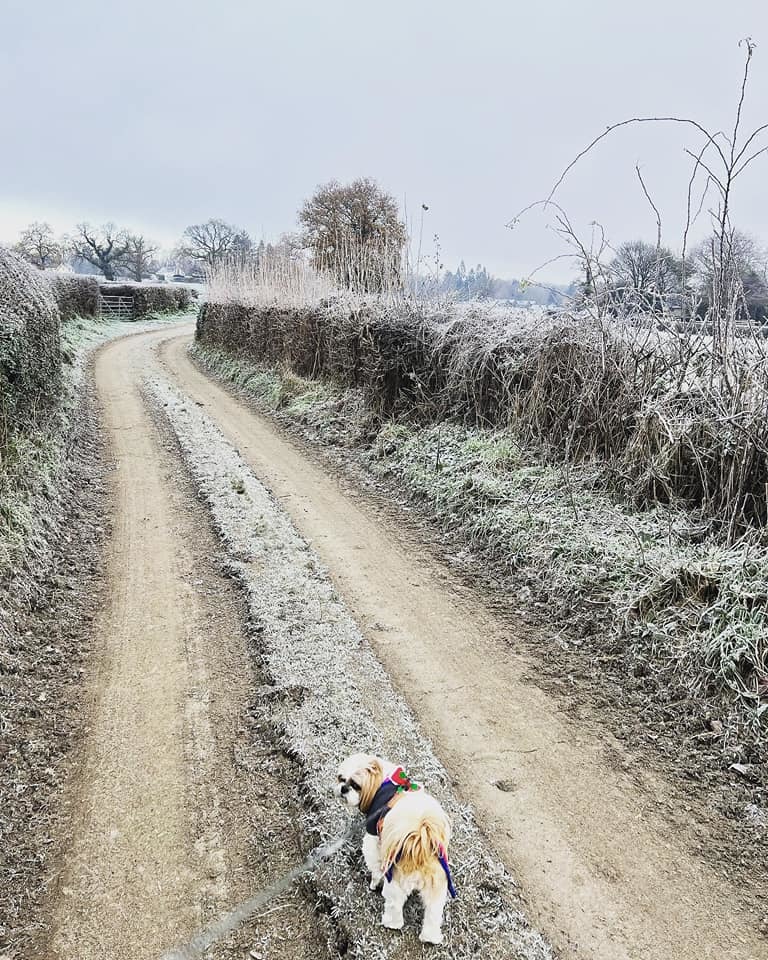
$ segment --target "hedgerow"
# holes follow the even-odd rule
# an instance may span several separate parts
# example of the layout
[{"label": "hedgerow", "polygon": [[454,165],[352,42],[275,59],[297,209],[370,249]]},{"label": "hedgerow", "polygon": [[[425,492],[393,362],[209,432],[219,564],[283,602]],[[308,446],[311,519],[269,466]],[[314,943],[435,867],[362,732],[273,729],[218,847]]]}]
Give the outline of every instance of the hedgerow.
[{"label": "hedgerow", "polygon": [[50,288],[40,273],[13,253],[0,248],[0,451],[6,444],[10,436],[32,425],[47,413],[61,392],[61,353],[59,312]]},{"label": "hedgerow", "polygon": [[752,339],[739,342],[727,358],[714,358],[707,336],[637,328],[572,315],[544,318],[533,324],[518,314],[417,306],[332,301],[310,306],[277,306],[208,301],[200,310],[198,341],[244,354],[261,363],[284,366],[302,377],[327,379],[344,386],[361,386],[371,411],[382,421],[392,417],[510,429],[523,444],[536,446],[547,461],[566,463],[600,462],[611,482],[640,505],[661,502],[687,506],[731,543],[748,528],[764,526],[768,518],[768,357]]},{"label": "hedgerow", "polygon": [[86,318],[98,316],[100,311],[99,300],[100,295],[98,281],[94,278],[86,276],[74,275],[50,274],[43,274],[48,280],[59,309],[62,321],[65,322],[77,316]]}]

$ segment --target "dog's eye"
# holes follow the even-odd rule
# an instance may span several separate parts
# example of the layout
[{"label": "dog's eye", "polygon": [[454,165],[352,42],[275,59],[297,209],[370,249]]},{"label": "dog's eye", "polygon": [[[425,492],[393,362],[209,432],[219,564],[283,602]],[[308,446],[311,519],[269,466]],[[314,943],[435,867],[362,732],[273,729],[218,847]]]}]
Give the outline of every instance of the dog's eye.
[{"label": "dog's eye", "polygon": [[359,784],[354,780],[350,780],[349,783],[350,788],[358,792],[362,792]]},{"label": "dog's eye", "polygon": [[345,782],[345,778],[341,775],[338,775],[337,780],[339,783],[343,783]]}]

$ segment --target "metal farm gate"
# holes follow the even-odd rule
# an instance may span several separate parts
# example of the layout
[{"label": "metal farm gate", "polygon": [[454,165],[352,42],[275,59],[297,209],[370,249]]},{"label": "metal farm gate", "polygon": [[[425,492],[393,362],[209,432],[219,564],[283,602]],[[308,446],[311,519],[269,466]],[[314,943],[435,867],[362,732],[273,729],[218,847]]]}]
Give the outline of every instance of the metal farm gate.
[{"label": "metal farm gate", "polygon": [[100,298],[101,315],[114,319],[129,321],[134,320],[134,298],[130,296],[106,295],[102,294]]}]

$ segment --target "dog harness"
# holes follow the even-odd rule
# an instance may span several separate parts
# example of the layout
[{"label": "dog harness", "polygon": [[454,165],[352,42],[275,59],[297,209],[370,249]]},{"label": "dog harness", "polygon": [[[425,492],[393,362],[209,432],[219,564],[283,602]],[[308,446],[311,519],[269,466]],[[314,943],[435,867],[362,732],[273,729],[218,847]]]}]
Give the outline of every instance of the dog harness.
[{"label": "dog harness", "polygon": [[419,784],[410,780],[404,772],[402,767],[398,767],[381,785],[375,794],[366,813],[366,832],[373,836],[379,836],[381,832],[384,818],[390,810],[397,795],[409,791],[415,791],[420,789]]},{"label": "dog harness", "polygon": [[[375,794],[366,813],[366,832],[373,836],[380,836],[385,818],[400,795],[406,792],[416,791],[421,789],[419,784],[411,780],[405,773],[402,767],[398,767],[381,785]],[[453,884],[446,848],[441,843],[438,850],[438,859],[446,875],[449,893],[452,898],[456,898],[457,894]],[[394,865],[399,858],[399,854],[384,872],[388,882],[392,881]]]}]

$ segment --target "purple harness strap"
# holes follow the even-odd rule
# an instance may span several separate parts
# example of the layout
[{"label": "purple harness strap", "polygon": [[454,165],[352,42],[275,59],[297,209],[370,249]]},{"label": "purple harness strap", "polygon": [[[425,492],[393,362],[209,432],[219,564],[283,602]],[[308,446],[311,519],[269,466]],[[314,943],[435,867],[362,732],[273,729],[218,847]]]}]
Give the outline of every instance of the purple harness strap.
[{"label": "purple harness strap", "polygon": [[458,896],[454,886],[451,873],[446,850],[444,846],[441,843],[439,850],[439,861],[446,875],[449,894],[454,899]]}]

